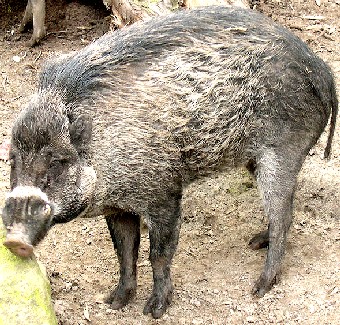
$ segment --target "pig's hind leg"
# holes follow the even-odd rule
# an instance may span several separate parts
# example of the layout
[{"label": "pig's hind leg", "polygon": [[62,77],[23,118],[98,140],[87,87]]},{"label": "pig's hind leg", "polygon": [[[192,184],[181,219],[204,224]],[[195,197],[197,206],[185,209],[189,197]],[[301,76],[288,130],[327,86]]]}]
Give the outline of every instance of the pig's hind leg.
[{"label": "pig's hind leg", "polygon": [[[250,240],[248,244],[251,249],[256,250],[263,248],[267,248],[269,245],[269,229],[266,230],[261,232],[253,236]],[[256,164],[255,160],[250,160],[246,165],[246,167],[250,173],[251,175],[255,177],[256,165]]]},{"label": "pig's hind leg", "polygon": [[137,282],[136,276],[137,274],[136,266],[138,257],[138,252],[140,241],[140,220],[139,216],[128,212],[122,212],[117,215],[106,217],[107,223],[115,249],[116,250],[120,266],[120,277],[118,285],[112,293],[107,297],[106,302],[111,304],[112,309],[119,309],[127,305],[136,294]]},{"label": "pig's hind leg", "polygon": [[253,236],[249,242],[249,247],[254,250],[257,250],[263,248],[267,248],[269,245],[269,229],[266,230],[261,232]]},{"label": "pig's hind leg", "polygon": [[293,199],[295,188],[297,175],[301,167],[302,161],[302,156],[301,152],[293,150],[288,154],[286,147],[286,154],[282,155],[282,150],[268,149],[264,151],[262,155],[258,158],[255,174],[264,205],[264,209],[269,221],[268,230],[259,234],[252,239],[250,245],[255,249],[268,244],[268,251],[264,269],[260,277],[253,288],[253,294],[262,297],[278,280],[280,274],[282,261],[285,251],[287,236],[292,219]]}]

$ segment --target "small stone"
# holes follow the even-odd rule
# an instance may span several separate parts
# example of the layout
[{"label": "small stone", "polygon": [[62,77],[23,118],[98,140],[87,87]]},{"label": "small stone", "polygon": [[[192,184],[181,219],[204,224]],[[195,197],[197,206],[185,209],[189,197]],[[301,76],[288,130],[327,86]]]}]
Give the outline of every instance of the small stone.
[{"label": "small stone", "polygon": [[66,291],[70,291],[72,288],[72,283],[68,282],[66,282],[65,287]]},{"label": "small stone", "polygon": [[310,313],[313,313],[311,314],[315,313],[316,309],[317,308],[313,305],[310,305],[309,308]]},{"label": "small stone", "polygon": [[199,300],[194,298],[190,300],[190,302],[191,304],[197,306],[198,308],[201,304]]},{"label": "small stone", "polygon": [[17,63],[19,63],[21,60],[22,59],[18,56],[13,56],[13,61]]}]

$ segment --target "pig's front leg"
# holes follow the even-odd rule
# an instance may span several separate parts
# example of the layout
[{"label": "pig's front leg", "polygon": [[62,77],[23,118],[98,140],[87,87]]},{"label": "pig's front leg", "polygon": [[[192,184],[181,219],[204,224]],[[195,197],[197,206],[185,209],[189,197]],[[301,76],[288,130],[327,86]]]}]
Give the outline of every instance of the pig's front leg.
[{"label": "pig's front leg", "polygon": [[154,284],[153,291],[144,308],[143,313],[147,314],[151,313],[154,318],[159,318],[163,315],[170,304],[172,299],[173,287],[171,279],[170,270],[172,259],[177,248],[180,226],[180,199],[174,199],[168,202],[168,206],[164,209],[160,209],[159,214],[151,219],[151,224],[149,229],[150,245],[150,259],[152,267]]},{"label": "pig's front leg", "polygon": [[137,284],[136,276],[137,274],[136,265],[138,257],[138,252],[140,241],[140,220],[139,216],[129,212],[121,212],[116,215],[106,217],[107,223],[115,249],[116,250],[120,266],[120,277],[118,285],[112,293],[107,297],[106,302],[111,304],[112,309],[120,309],[129,303],[131,299],[135,296]]}]

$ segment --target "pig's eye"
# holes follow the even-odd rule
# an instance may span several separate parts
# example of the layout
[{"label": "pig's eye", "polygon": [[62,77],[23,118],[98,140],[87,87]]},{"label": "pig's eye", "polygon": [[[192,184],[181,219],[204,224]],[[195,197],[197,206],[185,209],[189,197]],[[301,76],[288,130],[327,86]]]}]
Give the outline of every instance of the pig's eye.
[{"label": "pig's eye", "polygon": [[67,164],[67,160],[65,159],[55,159],[57,160],[52,160],[50,164],[48,173],[51,178],[54,179],[55,179],[63,173]]},{"label": "pig's eye", "polygon": [[63,171],[65,168],[62,160],[52,160],[49,165],[47,172],[45,175],[41,180],[42,188],[45,189],[51,186],[52,183],[58,182],[58,180],[63,172]]}]

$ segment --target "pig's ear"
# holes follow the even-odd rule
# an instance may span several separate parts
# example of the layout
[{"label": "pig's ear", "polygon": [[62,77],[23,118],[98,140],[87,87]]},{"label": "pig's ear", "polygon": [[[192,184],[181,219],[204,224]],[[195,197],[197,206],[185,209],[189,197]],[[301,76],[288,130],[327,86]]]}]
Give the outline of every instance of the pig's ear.
[{"label": "pig's ear", "polygon": [[80,155],[86,153],[88,146],[89,146],[92,134],[92,121],[89,116],[83,115],[81,115],[77,117],[73,121],[70,118],[69,130],[71,141],[72,145],[73,144],[77,151]]}]

